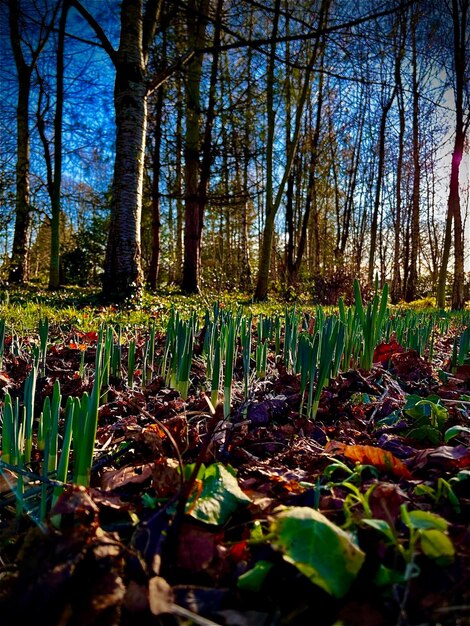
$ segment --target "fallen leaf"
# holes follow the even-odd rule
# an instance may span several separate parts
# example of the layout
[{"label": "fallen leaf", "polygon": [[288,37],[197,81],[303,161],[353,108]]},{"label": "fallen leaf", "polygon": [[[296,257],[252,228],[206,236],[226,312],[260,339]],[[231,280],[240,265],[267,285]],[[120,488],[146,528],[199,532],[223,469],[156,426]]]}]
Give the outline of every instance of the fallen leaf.
[{"label": "fallen leaf", "polygon": [[8,387],[12,385],[12,381],[10,377],[4,372],[0,372],[0,388],[4,388]]},{"label": "fallen leaf", "polygon": [[119,470],[112,470],[104,472],[101,478],[101,488],[105,491],[111,491],[115,489],[120,488],[128,484],[139,484],[146,481],[152,477],[154,469],[154,463],[149,463],[144,465],[127,466]]},{"label": "fallen leaf", "polygon": [[17,480],[17,476],[13,472],[6,468],[2,468],[0,474],[0,494],[9,492],[16,489]]},{"label": "fallen leaf", "polygon": [[393,354],[391,358],[393,368],[398,378],[405,381],[418,381],[432,376],[432,366],[424,360],[415,350],[410,350],[406,352]]},{"label": "fallen leaf", "polygon": [[408,466],[413,469],[421,469],[429,464],[435,465],[449,469],[455,469],[453,468],[464,469],[470,466],[470,450],[467,446],[459,445],[454,447],[450,446],[440,446],[436,448],[429,448],[418,451],[415,455],[408,460]]},{"label": "fallen leaf", "polygon": [[339,598],[346,594],[361,568],[365,558],[364,552],[353,542],[351,536],[332,522],[317,510],[307,507],[281,507],[280,511],[271,518],[270,531],[270,542],[274,549],[282,553],[284,560],[292,564],[314,584],[320,587],[333,596]]},{"label": "fallen leaf", "polygon": [[383,342],[376,346],[373,356],[373,363],[380,363],[384,366],[386,366],[394,354],[403,352],[404,348],[393,339],[389,342]]},{"label": "fallen leaf", "polygon": [[369,505],[371,509],[373,517],[384,520],[389,521],[390,517],[397,518],[400,512],[400,506],[408,499],[406,495],[396,484],[381,481],[376,484],[374,489],[369,496]]},{"label": "fallen leaf", "polygon": [[158,615],[171,612],[171,607],[173,599],[171,588],[167,581],[161,577],[155,576],[150,579],[148,584],[149,594],[149,601],[150,609],[153,615]]},{"label": "fallen leaf", "polygon": [[325,448],[325,452],[329,452],[340,453],[351,460],[358,463],[372,465],[382,471],[391,472],[399,478],[411,479],[412,476],[407,466],[390,452],[373,446],[365,445],[349,445],[334,441],[328,443]]},{"label": "fallen leaf", "polygon": [[456,368],[454,376],[458,379],[468,382],[470,379],[470,365],[468,364],[464,364],[462,365],[458,365]]}]

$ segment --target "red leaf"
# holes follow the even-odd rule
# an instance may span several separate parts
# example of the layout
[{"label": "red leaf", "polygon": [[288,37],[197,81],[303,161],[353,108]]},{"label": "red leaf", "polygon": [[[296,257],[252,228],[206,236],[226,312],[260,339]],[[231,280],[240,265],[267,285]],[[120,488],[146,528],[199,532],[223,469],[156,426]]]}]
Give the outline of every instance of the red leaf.
[{"label": "red leaf", "polygon": [[234,561],[239,562],[247,559],[248,555],[248,549],[247,540],[242,541],[238,542],[233,545],[229,548],[229,552]]},{"label": "red leaf", "polygon": [[374,351],[373,360],[374,363],[380,363],[385,366],[391,358],[393,354],[404,352],[404,348],[393,339],[387,343],[383,342],[376,347]]},{"label": "red leaf", "polygon": [[470,365],[466,364],[462,364],[464,365],[457,365],[455,373],[455,377],[466,382],[470,380]]}]

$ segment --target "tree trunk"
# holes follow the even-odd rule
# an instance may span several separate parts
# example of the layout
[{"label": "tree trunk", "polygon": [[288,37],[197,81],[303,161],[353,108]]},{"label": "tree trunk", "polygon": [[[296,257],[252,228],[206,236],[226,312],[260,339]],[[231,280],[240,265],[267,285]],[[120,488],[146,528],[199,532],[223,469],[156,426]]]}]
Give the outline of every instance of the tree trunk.
[{"label": "tree trunk", "polygon": [[69,2],[66,0],[63,5],[59,28],[56,69],[56,106],[54,124],[54,173],[51,198],[51,249],[49,273],[49,290],[59,289],[60,284],[60,221],[61,199],[62,159],[62,132],[63,110],[64,54],[64,47],[65,31],[67,16],[70,6]]},{"label": "tree trunk", "polygon": [[469,125],[463,122],[463,101],[465,89],[466,68],[468,67],[468,21],[470,6],[470,0],[452,0],[452,10],[454,30],[454,57],[456,77],[456,123],[455,144],[452,158],[451,175],[449,195],[449,205],[452,205],[452,212],[454,216],[454,277],[452,297],[452,309],[457,310],[463,309],[465,305],[464,284],[465,277],[464,270],[464,236],[460,203],[459,182],[460,165],[464,149],[466,131]]},{"label": "tree trunk", "polygon": [[459,180],[460,166],[464,149],[465,137],[468,123],[464,125],[463,104],[465,85],[466,49],[467,27],[470,5],[470,0],[452,0],[451,13],[453,24],[453,47],[455,74],[455,82],[454,93],[456,109],[456,119],[454,147],[452,157],[448,204],[444,243],[436,298],[438,307],[445,307],[445,298],[447,271],[451,245],[452,221],[454,225],[454,278],[452,296],[452,309],[461,309],[464,305],[464,262],[463,235],[459,187]]},{"label": "tree trunk", "polygon": [[26,64],[21,48],[21,42],[19,28],[19,2],[15,0],[9,0],[9,15],[10,39],[14,55],[18,78],[18,95],[16,111],[17,133],[16,189],[15,198],[15,225],[9,274],[9,282],[17,284],[25,281],[28,277],[28,256],[31,224],[30,203],[30,146],[29,123],[29,103],[32,67]]},{"label": "tree trunk", "polygon": [[[199,292],[199,284],[202,225],[199,198],[200,164],[199,160],[200,140],[200,88],[203,58],[203,53],[196,53],[188,66],[186,89],[186,129],[184,154],[185,164],[185,214],[183,271],[182,288],[184,292],[189,294]],[[189,0],[187,25],[188,31],[188,47],[193,48],[201,48],[204,42],[207,22],[208,0]]]},{"label": "tree trunk", "polygon": [[[288,285],[293,287],[297,282],[301,264],[306,245],[312,205],[317,202],[313,195],[316,193],[315,185],[319,146],[324,96],[324,74],[320,72],[319,79],[317,107],[315,125],[310,153],[311,157],[309,169],[309,176],[307,188],[306,205],[302,220],[300,236],[295,257],[293,253],[294,244],[293,239],[293,232],[289,231],[289,240],[292,236],[292,252],[289,253],[287,261],[288,281]],[[317,215],[314,219],[315,224],[314,228],[317,234],[315,239],[317,250],[319,245],[318,224],[318,219]],[[323,65],[324,55],[324,44],[322,48],[321,66]]]},{"label": "tree trunk", "polygon": [[109,299],[120,301],[133,296],[139,296],[143,285],[143,278],[141,264],[141,219],[144,161],[147,118],[147,86],[146,82],[147,52],[144,40],[144,29],[150,41],[150,34],[155,28],[160,11],[160,3],[154,3],[152,14],[142,17],[142,0],[123,0],[121,8],[121,33],[119,49],[115,60],[116,72],[114,99],[116,118],[116,154],[113,179],[110,228],[106,254],[103,293]]},{"label": "tree trunk", "polygon": [[420,181],[421,177],[420,160],[419,129],[419,85],[417,76],[418,66],[416,43],[416,39],[417,15],[415,14],[412,20],[412,75],[413,97],[413,178],[412,201],[411,232],[411,243],[409,273],[406,282],[405,300],[409,302],[416,299],[417,293],[418,269],[417,268],[420,238],[420,226],[419,222],[420,214]]},{"label": "tree trunk", "polygon": [[396,84],[391,95],[383,107],[380,121],[378,167],[375,192],[375,196],[371,223],[370,232],[370,244],[368,268],[368,281],[369,285],[373,285],[378,228],[378,223],[379,211],[381,203],[382,183],[384,173],[385,159],[385,136],[387,117],[395,97],[396,89]]},{"label": "tree trunk", "polygon": [[276,39],[278,31],[280,12],[280,0],[275,0],[272,33],[272,40],[267,70],[266,87],[267,142],[266,147],[266,190],[265,209],[266,215],[262,239],[258,271],[257,283],[254,296],[256,300],[263,300],[267,297],[270,266],[275,216],[273,212],[273,158],[275,123],[274,96],[274,73],[276,61]]},{"label": "tree trunk", "polygon": [[292,167],[299,140],[304,109],[311,85],[310,81],[314,66],[317,60],[321,36],[321,29],[327,22],[331,0],[322,0],[318,20],[319,32],[315,40],[313,50],[310,56],[296,106],[296,111],[293,135],[287,156],[285,168],[280,185],[275,197],[273,193],[273,171],[274,125],[275,117],[273,93],[274,81],[274,70],[276,59],[276,37],[280,6],[279,0],[276,0],[274,12],[273,39],[270,51],[267,84],[268,136],[267,144],[266,189],[266,214],[259,263],[258,275],[254,298],[259,301],[266,299],[268,293],[269,275],[274,237],[274,228],[275,220]]},{"label": "tree trunk", "polygon": [[164,0],[156,0],[147,3],[143,12],[143,0],[123,0],[120,7],[121,25],[119,49],[116,53],[101,28],[78,0],[69,1],[88,22],[116,67],[114,94],[114,104],[116,116],[116,153],[113,176],[110,225],[104,269],[103,294],[108,300],[119,302],[132,297],[139,298],[144,283],[141,265],[141,238],[140,234],[142,203],[144,161],[147,119],[147,68],[149,47],[154,37]]},{"label": "tree trunk", "polygon": [[36,67],[38,58],[44,48],[55,21],[60,5],[59,1],[53,7],[49,21],[45,15],[40,25],[40,32],[36,46],[34,48],[28,40],[25,45],[30,52],[30,63],[26,63],[21,44],[22,40],[20,30],[21,21],[20,0],[8,0],[8,12],[10,35],[10,40],[18,76],[18,94],[16,114],[17,126],[17,152],[16,175],[15,214],[15,226],[9,274],[9,281],[13,283],[21,283],[28,279],[28,262],[32,220],[30,202],[30,144],[29,121],[29,104],[32,72]]},{"label": "tree trunk", "polygon": [[160,183],[161,161],[160,155],[162,135],[162,122],[163,100],[164,90],[162,86],[157,93],[157,100],[155,110],[155,132],[152,168],[153,172],[152,185],[152,252],[148,276],[148,281],[150,289],[155,291],[157,287],[160,267],[160,234],[161,229],[160,208]]},{"label": "tree trunk", "polygon": [[405,114],[403,96],[403,87],[400,74],[399,80],[398,99],[399,129],[399,140],[397,166],[396,195],[396,209],[394,219],[394,245],[393,264],[391,294],[391,300],[393,304],[397,304],[402,295],[402,282],[400,258],[401,254],[402,211],[402,183],[404,150],[405,120]]},{"label": "tree trunk", "polygon": [[176,153],[175,162],[175,181],[174,181],[176,200],[176,260],[175,281],[179,284],[182,280],[183,254],[184,220],[183,183],[183,161],[182,157],[183,147],[183,97],[181,81],[179,77],[177,77],[176,127],[175,148]]}]

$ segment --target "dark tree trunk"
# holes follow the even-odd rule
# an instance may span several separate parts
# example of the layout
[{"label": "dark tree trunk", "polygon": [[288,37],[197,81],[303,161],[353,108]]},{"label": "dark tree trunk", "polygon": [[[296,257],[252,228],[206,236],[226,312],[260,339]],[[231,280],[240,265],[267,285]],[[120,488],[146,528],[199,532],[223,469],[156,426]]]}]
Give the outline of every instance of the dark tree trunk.
[{"label": "dark tree trunk", "polygon": [[64,0],[59,27],[56,70],[56,107],[54,125],[54,173],[51,198],[51,251],[49,273],[49,289],[53,290],[58,289],[61,281],[60,270],[60,223],[61,201],[62,159],[62,132],[63,110],[64,55],[65,31],[67,16],[70,6],[68,0]]},{"label": "dark tree trunk", "polygon": [[[200,206],[200,147],[201,142],[200,131],[200,89],[203,57],[203,53],[196,53],[188,66],[186,89],[186,130],[184,156],[185,164],[185,214],[183,271],[182,288],[185,293],[191,294],[199,292],[199,280],[201,261],[202,216]],[[202,47],[206,31],[208,4],[208,0],[189,0],[187,25],[188,31],[188,45],[195,48]]]},{"label": "dark tree trunk", "polygon": [[31,83],[32,66],[26,63],[22,52],[19,25],[19,0],[9,0],[9,17],[10,37],[18,78],[18,95],[16,111],[17,137],[16,184],[15,203],[15,225],[9,274],[9,282],[17,284],[25,281],[28,277],[28,256],[31,224],[30,201],[30,145],[29,122],[29,102]]},{"label": "dark tree trunk", "polygon": [[452,309],[462,309],[465,303],[464,294],[464,265],[463,232],[460,202],[459,181],[460,166],[463,153],[468,122],[464,124],[464,116],[463,112],[464,104],[465,72],[466,63],[468,63],[466,47],[468,21],[470,6],[470,0],[452,0],[451,13],[453,24],[453,48],[455,72],[455,89],[454,93],[456,109],[456,118],[454,148],[452,157],[448,204],[444,243],[437,292],[437,306],[445,307],[445,299],[447,271],[451,245],[452,222],[454,226],[454,278],[452,296]]},{"label": "dark tree trunk", "polygon": [[419,85],[417,77],[418,66],[416,43],[416,37],[417,15],[413,16],[412,33],[412,64],[413,68],[412,75],[413,97],[413,178],[412,201],[411,230],[411,240],[409,273],[407,277],[406,284],[405,301],[410,302],[416,298],[417,294],[418,268],[417,269],[420,238],[420,181],[421,177],[420,160],[419,129]]},{"label": "dark tree trunk", "polygon": [[149,287],[155,292],[158,282],[160,267],[160,256],[161,248],[160,244],[161,234],[160,188],[161,158],[160,154],[162,137],[162,122],[163,100],[164,91],[162,87],[157,91],[157,100],[155,110],[155,128],[153,156],[152,168],[153,172],[152,185],[152,252],[148,276]]}]

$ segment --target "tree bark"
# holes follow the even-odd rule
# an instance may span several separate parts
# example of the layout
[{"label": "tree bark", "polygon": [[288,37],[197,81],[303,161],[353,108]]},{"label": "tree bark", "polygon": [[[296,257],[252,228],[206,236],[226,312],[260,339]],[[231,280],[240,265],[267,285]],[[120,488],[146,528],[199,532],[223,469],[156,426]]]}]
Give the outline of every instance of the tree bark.
[{"label": "tree bark", "polygon": [[417,292],[418,270],[417,269],[420,239],[420,184],[421,180],[419,130],[419,84],[417,76],[418,68],[418,64],[416,42],[416,32],[418,16],[415,14],[412,19],[412,30],[411,34],[412,42],[412,76],[413,98],[413,178],[412,201],[411,232],[411,240],[409,272],[406,280],[405,301],[410,302],[416,298]]},{"label": "tree bark", "polygon": [[16,114],[17,118],[17,151],[16,174],[15,215],[15,226],[9,275],[9,282],[17,284],[25,281],[28,277],[28,255],[31,225],[30,192],[30,146],[29,123],[28,117],[31,74],[30,68],[22,64],[17,66],[19,83],[18,97]]},{"label": "tree bark", "polygon": [[65,0],[63,6],[59,26],[56,69],[56,106],[54,124],[54,172],[51,197],[51,248],[49,272],[49,290],[59,289],[60,284],[60,222],[61,200],[62,158],[62,132],[63,110],[64,56],[65,31],[67,16],[70,6],[69,0]]},{"label": "tree bark", "polygon": [[403,87],[401,79],[401,71],[398,80],[398,91],[397,96],[398,104],[399,126],[399,139],[397,165],[396,192],[396,209],[394,217],[394,243],[393,264],[391,294],[391,302],[396,305],[402,296],[402,280],[400,259],[401,255],[402,212],[402,184],[404,151],[405,119],[405,113],[403,97]]},{"label": "tree bark", "polygon": [[[202,226],[199,197],[200,166],[199,155],[201,139],[200,134],[200,88],[203,58],[203,52],[194,55],[188,66],[186,88],[186,128],[184,153],[185,167],[185,206],[184,251],[182,289],[187,294],[199,292],[200,259]],[[201,48],[204,43],[207,22],[208,0],[189,0],[188,5],[187,23],[188,33],[188,47],[193,48]]]},{"label": "tree bark", "polygon": [[141,220],[144,160],[147,119],[147,85],[146,80],[148,53],[148,46],[153,37],[160,12],[161,2],[147,4],[150,12],[143,15],[142,0],[123,0],[121,7],[121,32],[119,49],[115,59],[116,73],[114,100],[116,119],[116,154],[113,178],[110,229],[106,253],[103,292],[106,297],[118,301],[140,295],[143,284],[143,277],[141,265]]},{"label": "tree bark", "polygon": [[385,160],[385,142],[386,138],[385,133],[388,114],[391,108],[396,92],[396,84],[391,95],[383,107],[380,122],[379,134],[378,167],[376,182],[374,203],[370,231],[370,244],[368,268],[368,281],[369,285],[373,284],[375,264],[375,259],[378,230],[378,223],[379,211],[381,202],[382,184],[384,174]]},{"label": "tree bark", "polygon": [[148,281],[150,289],[155,291],[157,287],[160,268],[160,259],[161,245],[160,247],[161,231],[160,190],[161,156],[160,156],[162,137],[163,86],[157,91],[157,100],[155,110],[155,129],[152,168],[153,173],[152,184],[152,252],[148,275]]},{"label": "tree bark", "polygon": [[20,22],[20,4],[18,0],[9,0],[8,7],[10,38],[18,79],[18,93],[16,109],[17,145],[15,206],[15,226],[9,272],[9,282],[16,284],[24,282],[28,277],[28,255],[30,238],[31,222],[30,193],[30,144],[29,121],[29,104],[31,85],[31,76],[38,55],[38,51],[33,52],[33,61],[28,65],[24,56],[21,45]]},{"label": "tree bark", "polygon": [[272,40],[267,70],[266,89],[267,140],[266,147],[266,190],[265,209],[266,213],[261,246],[257,282],[254,296],[256,300],[264,300],[267,296],[273,237],[275,215],[273,203],[273,158],[275,123],[274,96],[274,74],[276,58],[276,41],[278,30],[280,14],[280,0],[275,0],[272,33]]},{"label": "tree bark", "polygon": [[121,303],[128,298],[139,298],[143,285],[143,275],[141,265],[141,220],[144,162],[147,120],[148,66],[148,51],[155,34],[164,0],[153,0],[146,3],[144,12],[143,0],[123,0],[120,8],[121,26],[119,48],[116,52],[99,25],[78,0],[69,0],[78,12],[87,20],[114,64],[116,71],[114,94],[114,104],[116,116],[116,153],[113,176],[110,225],[104,269],[103,294],[106,299]]},{"label": "tree bark", "polygon": [[445,304],[447,272],[451,246],[452,234],[452,222],[454,226],[454,276],[452,296],[452,309],[462,309],[465,303],[464,294],[464,259],[462,222],[460,202],[459,181],[460,166],[462,158],[468,122],[464,123],[464,107],[465,69],[467,61],[466,43],[470,0],[452,0],[451,9],[451,14],[453,26],[453,51],[455,75],[454,93],[456,109],[455,138],[452,159],[444,242],[436,299],[439,307],[443,308]]},{"label": "tree bark", "polygon": [[[316,202],[314,195],[316,193],[315,184],[317,166],[324,96],[324,74],[320,72],[319,79],[317,107],[315,125],[310,152],[311,156],[307,189],[306,204],[302,219],[300,236],[295,257],[294,256],[293,226],[289,227],[289,239],[292,243],[288,242],[289,250],[287,258],[288,286],[294,287],[298,279],[300,268],[306,245],[312,205]],[[317,218],[315,218],[315,228],[317,232],[316,240],[318,245],[318,227]],[[324,56],[324,44],[322,50],[321,66],[323,64]]]}]

